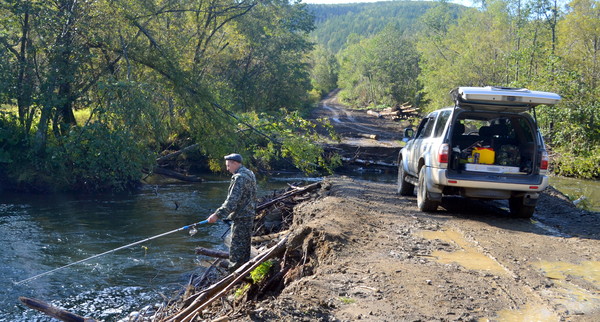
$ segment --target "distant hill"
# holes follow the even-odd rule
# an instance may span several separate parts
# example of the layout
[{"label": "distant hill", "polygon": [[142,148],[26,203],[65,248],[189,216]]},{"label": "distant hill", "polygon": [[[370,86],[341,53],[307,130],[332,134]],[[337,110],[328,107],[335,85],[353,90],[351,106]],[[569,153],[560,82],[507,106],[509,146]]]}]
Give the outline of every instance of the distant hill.
[{"label": "distant hill", "polygon": [[[344,46],[349,35],[353,33],[367,37],[371,36],[379,32],[389,23],[394,23],[402,30],[409,32],[417,31],[419,18],[429,9],[437,4],[437,2],[425,1],[389,1],[385,2],[342,4],[310,4],[306,6],[315,17],[316,30],[312,32],[316,42],[323,45],[336,53]],[[450,7],[457,15],[466,7],[450,3]]]}]

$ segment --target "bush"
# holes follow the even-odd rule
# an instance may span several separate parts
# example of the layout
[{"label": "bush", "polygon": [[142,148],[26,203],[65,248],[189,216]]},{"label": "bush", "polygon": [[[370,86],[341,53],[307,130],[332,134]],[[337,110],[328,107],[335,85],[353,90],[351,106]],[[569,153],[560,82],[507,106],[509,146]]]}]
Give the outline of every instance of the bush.
[{"label": "bush", "polygon": [[142,169],[149,166],[152,161],[151,155],[147,149],[136,139],[132,133],[126,130],[114,130],[101,123],[94,123],[82,128],[78,128],[70,132],[61,148],[56,147],[52,158],[62,160],[66,171],[70,173],[70,187],[77,190],[94,191],[121,191],[130,190],[138,185],[142,174]]},{"label": "bush", "polygon": [[152,157],[147,148],[127,130],[115,130],[99,122],[82,127],[74,127],[68,135],[60,138],[50,137],[46,149],[41,153],[34,153],[32,148],[33,136],[24,133],[13,115],[5,113],[0,115],[0,177],[4,189],[45,192],[64,191],[112,191],[116,192],[134,189],[138,185],[142,174],[142,168],[147,167],[152,163]]},{"label": "bush", "polygon": [[589,179],[596,179],[600,178],[600,170],[598,166],[600,163],[600,153],[598,149],[593,149],[588,153],[584,153],[577,155],[571,152],[560,152],[554,157],[553,164],[553,172],[558,175],[570,177],[575,177]]}]

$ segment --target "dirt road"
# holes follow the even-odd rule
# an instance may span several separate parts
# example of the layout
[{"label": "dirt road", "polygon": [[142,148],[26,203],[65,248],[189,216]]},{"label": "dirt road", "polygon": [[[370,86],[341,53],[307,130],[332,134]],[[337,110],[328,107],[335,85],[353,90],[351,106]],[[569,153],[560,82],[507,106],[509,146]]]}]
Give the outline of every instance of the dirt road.
[{"label": "dirt road", "polygon": [[352,321],[362,319],[372,321],[490,320],[507,321],[598,321],[600,317],[600,291],[599,227],[598,213],[585,213],[574,208],[555,191],[545,194],[534,220],[514,219],[509,217],[506,204],[475,202],[457,198],[447,200],[437,214],[427,214],[417,211],[415,197],[399,197],[394,194],[395,185],[354,180],[346,177],[329,178],[330,188],[322,198],[302,205],[296,209],[295,222],[297,230],[311,230],[310,237],[305,242],[305,252],[313,254],[304,269],[304,276],[290,283],[276,300],[260,308],[261,317],[288,320],[331,320]]},{"label": "dirt road", "polygon": [[509,216],[507,202],[484,202],[455,198],[445,200],[437,213],[430,214],[419,212],[416,207],[416,197],[401,197],[395,194],[395,184],[377,183],[337,176],[328,178],[320,198],[301,204],[295,210],[294,231],[304,231],[306,237],[302,249],[306,256],[306,263],[294,278],[289,278],[285,289],[278,297],[258,304],[252,316],[259,319],[322,321],[453,321],[457,320],[502,321],[600,321],[600,214],[578,210],[558,191],[550,189],[543,193],[533,220],[515,219]]},{"label": "dirt road", "polygon": [[[391,164],[396,162],[398,153],[402,145],[403,129],[408,125],[407,121],[396,122],[383,118],[379,118],[369,115],[363,110],[356,110],[348,109],[338,103],[336,94],[335,92],[323,100],[317,109],[313,111],[313,118],[327,118],[338,134],[341,138],[341,143],[327,146],[332,150],[343,156],[347,159],[354,159],[378,162],[385,164]],[[373,136],[377,139],[368,138]]]}]

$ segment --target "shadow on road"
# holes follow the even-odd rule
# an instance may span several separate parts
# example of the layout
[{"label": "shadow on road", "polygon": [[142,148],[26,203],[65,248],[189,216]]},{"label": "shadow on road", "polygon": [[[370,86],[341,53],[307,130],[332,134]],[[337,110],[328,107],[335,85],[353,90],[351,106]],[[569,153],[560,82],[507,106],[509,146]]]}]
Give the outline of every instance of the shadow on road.
[{"label": "shadow on road", "polygon": [[533,218],[529,219],[514,218],[510,216],[507,201],[484,201],[474,200],[458,197],[445,197],[437,215],[451,215],[460,218],[483,222],[503,229],[521,231],[543,235],[569,238],[573,237],[600,240],[600,213],[584,211],[575,207],[569,202],[554,194],[551,189],[550,193],[544,193],[540,199]]}]

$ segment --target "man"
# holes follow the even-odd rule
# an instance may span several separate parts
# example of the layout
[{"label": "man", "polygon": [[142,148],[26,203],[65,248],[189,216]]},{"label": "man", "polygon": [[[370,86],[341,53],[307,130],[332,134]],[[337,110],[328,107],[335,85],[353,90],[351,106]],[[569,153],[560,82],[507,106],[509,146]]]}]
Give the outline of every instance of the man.
[{"label": "man", "polygon": [[242,155],[233,153],[224,157],[227,170],[232,174],[231,181],[228,191],[228,195],[222,206],[207,218],[209,223],[214,223],[220,218],[225,218],[231,221],[231,242],[229,246],[229,270],[233,272],[250,259],[251,240],[253,224],[253,220],[255,216],[256,198],[256,193],[257,189],[255,176],[253,172],[242,165]]}]

